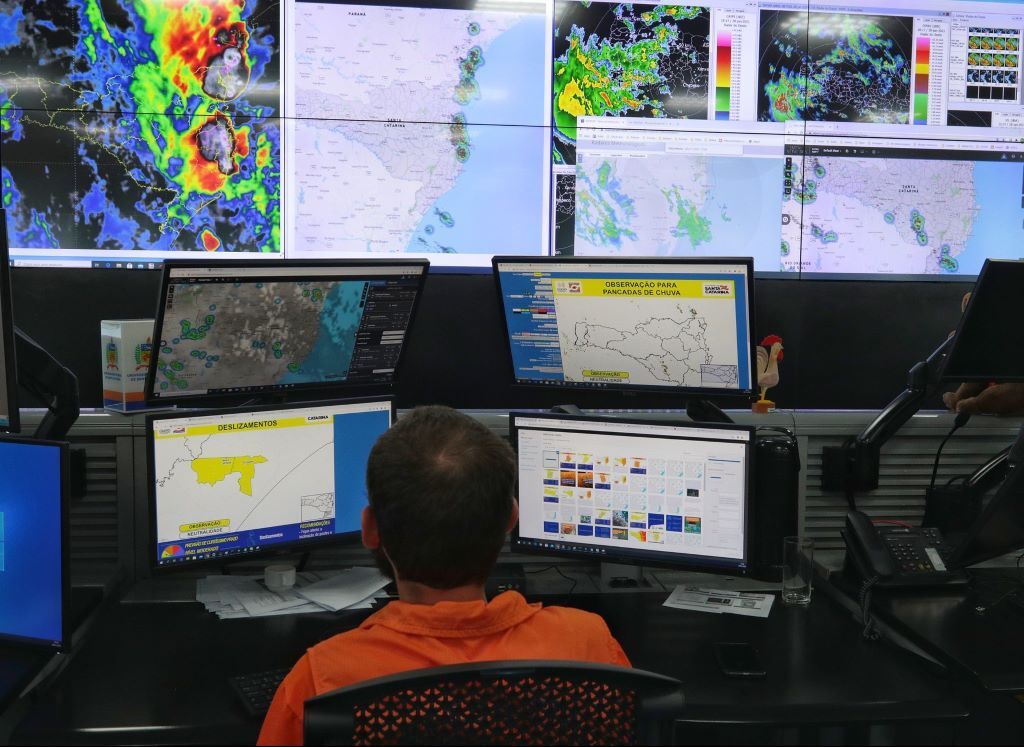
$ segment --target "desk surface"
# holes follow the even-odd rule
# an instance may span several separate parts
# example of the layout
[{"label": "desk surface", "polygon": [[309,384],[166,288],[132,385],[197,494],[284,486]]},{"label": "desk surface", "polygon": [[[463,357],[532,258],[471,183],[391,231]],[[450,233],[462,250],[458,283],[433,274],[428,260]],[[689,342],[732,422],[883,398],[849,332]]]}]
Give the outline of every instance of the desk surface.
[{"label": "desk surface", "polygon": [[1001,589],[979,595],[976,583],[988,584],[1002,577],[1003,581],[1018,582],[1004,571],[972,570],[972,588],[961,587],[891,591],[879,589],[874,592],[874,608],[879,616],[937,658],[975,678],[985,689],[996,692],[1024,693],[1024,646],[1020,645],[1021,630],[1024,626],[1024,610],[1004,601],[982,611],[977,610],[999,598]]},{"label": "desk surface", "polygon": [[[685,684],[687,721],[824,724],[892,721],[965,715],[947,678],[916,657],[888,645],[863,642],[850,616],[826,598],[816,598],[808,609],[789,608],[777,603],[767,619],[690,612],[663,607],[664,594],[630,593],[613,595],[586,594],[542,599],[547,604],[564,604],[601,613],[636,666],[677,677]],[[260,723],[246,717],[226,679],[230,676],[290,665],[313,643],[357,625],[369,612],[286,616],[221,622],[195,602],[174,603],[123,603],[110,607],[54,686],[41,696],[13,736],[15,742],[51,743],[170,742],[252,742]],[[747,641],[759,649],[769,676],[763,680],[730,680],[719,673],[710,644],[719,641]]]}]

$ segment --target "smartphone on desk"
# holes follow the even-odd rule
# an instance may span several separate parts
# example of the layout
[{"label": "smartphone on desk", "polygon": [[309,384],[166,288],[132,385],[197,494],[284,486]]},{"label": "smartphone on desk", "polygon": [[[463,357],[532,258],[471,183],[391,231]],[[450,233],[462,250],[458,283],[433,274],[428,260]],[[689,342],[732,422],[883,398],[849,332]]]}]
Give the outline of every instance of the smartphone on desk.
[{"label": "smartphone on desk", "polygon": [[715,657],[723,674],[730,677],[749,678],[764,678],[766,673],[757,650],[751,645],[744,643],[729,643],[721,642],[714,644]]}]

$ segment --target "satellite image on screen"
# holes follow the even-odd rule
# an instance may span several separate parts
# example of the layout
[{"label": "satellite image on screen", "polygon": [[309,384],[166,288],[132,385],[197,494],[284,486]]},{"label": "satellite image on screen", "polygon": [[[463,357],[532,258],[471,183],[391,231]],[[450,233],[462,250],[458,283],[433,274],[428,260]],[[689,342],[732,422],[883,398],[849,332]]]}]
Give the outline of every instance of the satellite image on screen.
[{"label": "satellite image on screen", "polygon": [[911,40],[913,19],[909,17],[766,10],[761,12],[759,89],[758,120],[779,122],[798,120],[906,124],[909,118],[911,85]]},{"label": "satellite image on screen", "polygon": [[558,0],[555,7],[553,95],[554,139],[552,154],[555,163],[575,163],[576,120],[578,116],[634,116],[707,119],[708,102],[710,9],[697,6],[671,5],[646,6]]},{"label": "satellite image on screen", "polygon": [[178,284],[170,286],[162,326],[163,334],[156,362],[155,392],[159,395],[183,394],[236,387],[260,387],[342,381],[347,378],[365,305],[366,280],[345,281]]},{"label": "satellite image on screen", "polygon": [[259,0],[0,0],[0,145],[3,149],[2,200],[8,210],[11,246],[21,248],[199,250],[279,252],[280,248],[279,3]]}]

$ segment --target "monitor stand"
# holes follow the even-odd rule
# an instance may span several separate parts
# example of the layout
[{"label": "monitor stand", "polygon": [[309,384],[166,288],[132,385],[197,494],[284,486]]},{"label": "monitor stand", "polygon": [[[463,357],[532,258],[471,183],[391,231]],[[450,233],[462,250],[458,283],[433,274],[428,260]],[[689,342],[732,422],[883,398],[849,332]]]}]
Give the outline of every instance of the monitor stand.
[{"label": "monitor stand", "polygon": [[599,587],[602,592],[629,591],[638,591],[651,590],[655,588],[650,581],[644,575],[642,566],[613,563],[600,562],[600,572]]},{"label": "monitor stand", "polygon": [[687,399],[686,412],[692,421],[702,423],[734,423],[735,421],[718,406],[709,400],[700,398]]},{"label": "monitor stand", "polygon": [[[702,423],[734,423],[735,421],[717,405],[706,399],[694,398],[688,400],[686,406],[686,414],[692,421]],[[561,404],[551,408],[549,412],[556,414],[566,414],[576,416],[581,416],[585,414],[581,408],[574,404]]]}]

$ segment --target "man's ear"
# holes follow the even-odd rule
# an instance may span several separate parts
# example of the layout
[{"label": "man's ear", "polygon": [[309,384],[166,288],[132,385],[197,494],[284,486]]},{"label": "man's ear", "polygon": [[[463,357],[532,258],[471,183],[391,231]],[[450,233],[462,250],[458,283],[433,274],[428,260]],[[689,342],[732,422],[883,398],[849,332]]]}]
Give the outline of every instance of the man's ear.
[{"label": "man's ear", "polygon": [[506,531],[509,532],[516,526],[519,518],[519,504],[517,499],[513,499],[512,509],[508,526]]},{"label": "man's ear", "polygon": [[365,506],[362,512],[361,521],[361,533],[363,546],[369,549],[373,550],[380,547],[380,540],[378,527],[375,515],[371,506]]}]

